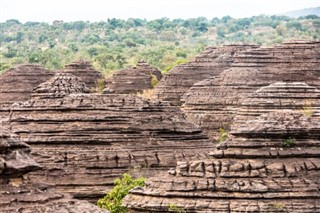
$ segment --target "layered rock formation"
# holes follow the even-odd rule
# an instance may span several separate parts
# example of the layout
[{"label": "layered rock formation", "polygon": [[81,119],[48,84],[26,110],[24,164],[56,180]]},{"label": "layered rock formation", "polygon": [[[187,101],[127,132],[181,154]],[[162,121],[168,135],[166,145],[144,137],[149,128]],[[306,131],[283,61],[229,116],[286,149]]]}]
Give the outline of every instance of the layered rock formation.
[{"label": "layered rock formation", "polygon": [[220,47],[209,47],[193,61],[186,64],[179,65],[174,68],[168,72],[155,88],[154,97],[160,100],[167,101],[174,105],[180,106],[183,102],[181,98],[188,90],[192,86],[196,83],[202,80],[206,79],[210,77],[219,75],[222,71],[230,67],[234,59],[234,57],[237,53],[247,49],[253,49],[259,47],[255,45],[225,45]]},{"label": "layered rock formation", "polygon": [[54,73],[47,70],[38,65],[24,64],[26,65],[21,65],[8,70],[4,74],[0,75],[0,107],[8,107],[13,103],[17,101],[24,101],[28,100],[33,90],[33,88],[46,81],[54,75]]},{"label": "layered rock formation", "polygon": [[154,87],[152,81],[160,81],[162,77],[161,72],[157,69],[148,65],[146,62],[140,61],[137,65],[137,67],[121,70],[116,72],[111,79],[106,80],[106,89],[102,92],[106,94],[111,93],[126,94],[143,92],[144,90],[148,90]]},{"label": "layered rock formation", "polygon": [[[231,135],[227,141],[220,144],[209,154],[211,158],[195,161],[186,161],[178,162],[176,168],[170,170],[168,174],[160,174],[156,177],[151,179],[144,188],[135,188],[123,203],[134,212],[165,212],[172,209],[189,212],[294,212],[302,213],[320,212],[320,98],[320,91],[303,83],[278,83],[259,90],[244,102],[244,108],[235,116],[235,124],[232,128]],[[305,101],[311,104],[305,109]]]},{"label": "layered rock formation", "polygon": [[28,181],[22,178],[23,174],[42,168],[32,159],[30,153],[30,148],[27,144],[20,142],[18,136],[2,126],[0,126],[0,211],[3,213],[22,212],[26,213],[41,212],[64,212],[69,213],[84,212],[101,213],[107,211],[103,211],[97,207],[84,201],[80,201],[72,199],[67,195],[56,192],[49,188],[43,185],[42,186],[28,183]]},{"label": "layered rock formation", "polygon": [[79,79],[86,84],[89,89],[93,89],[97,87],[97,81],[100,79],[102,79],[102,74],[94,69],[91,64],[90,62],[79,60],[81,61],[76,61],[70,64],[65,66],[65,68],[60,72],[64,72],[69,73],[75,76],[79,77]]},{"label": "layered rock formation", "polygon": [[114,179],[126,172],[133,173],[147,177],[155,174],[162,170],[166,170],[175,165],[176,160],[204,158],[207,154],[207,150],[213,145],[196,125],[186,122],[180,110],[165,103],[148,101],[132,95],[72,94],[59,98],[52,98],[48,96],[35,97],[26,102],[17,103],[12,106],[8,124],[12,130],[20,136],[21,140],[32,146],[35,159],[44,166],[44,170],[29,174],[28,177],[35,182],[42,182],[54,185],[61,191],[70,193],[79,198],[95,200],[107,192],[113,185]]},{"label": "layered rock formation", "polygon": [[60,72],[55,74],[52,78],[34,88],[33,92],[32,97],[45,98],[60,98],[65,96],[69,94],[82,93],[89,93],[90,91],[89,89],[84,82],[83,82],[77,77],[69,73]]},{"label": "layered rock formation", "polygon": [[288,82],[301,81],[320,88],[320,42],[311,42],[295,41],[281,44],[273,47],[253,49],[241,52],[234,58],[234,62],[231,69],[226,70],[218,76],[207,79],[197,83],[192,87],[184,97],[185,104],[183,108],[188,120],[200,125],[206,132],[210,138],[216,138],[217,133],[219,128],[223,128],[228,131],[232,123],[234,115],[238,110],[243,99],[262,86],[266,86],[275,82],[280,81]]}]

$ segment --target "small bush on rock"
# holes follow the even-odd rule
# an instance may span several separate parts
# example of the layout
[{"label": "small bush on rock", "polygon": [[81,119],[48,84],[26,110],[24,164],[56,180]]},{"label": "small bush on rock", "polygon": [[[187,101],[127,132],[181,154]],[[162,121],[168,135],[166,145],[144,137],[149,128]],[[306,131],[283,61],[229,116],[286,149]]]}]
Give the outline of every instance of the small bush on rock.
[{"label": "small bush on rock", "polygon": [[122,178],[117,178],[114,182],[115,187],[104,197],[98,200],[97,205],[101,208],[109,210],[112,213],[124,213],[128,210],[125,207],[121,206],[123,198],[128,194],[130,190],[137,186],[144,186],[146,179],[141,177],[142,178],[133,179],[130,175],[125,173],[126,174],[123,174]]}]

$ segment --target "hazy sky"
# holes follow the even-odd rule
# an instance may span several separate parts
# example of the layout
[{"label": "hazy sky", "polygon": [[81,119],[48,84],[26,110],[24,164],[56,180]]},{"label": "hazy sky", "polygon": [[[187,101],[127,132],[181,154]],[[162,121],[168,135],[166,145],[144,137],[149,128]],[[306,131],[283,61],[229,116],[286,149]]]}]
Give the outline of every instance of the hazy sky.
[{"label": "hazy sky", "polygon": [[287,11],[320,6],[320,0],[0,0],[0,23],[9,19],[17,19],[22,22],[31,21],[38,21],[51,22],[55,20],[73,21],[80,20],[98,21],[110,18],[119,18],[123,19],[132,18],[143,18],[152,19],[164,17],[172,18],[189,18],[203,16],[208,18],[219,17],[229,15],[236,18],[241,17],[249,17],[254,15],[267,14],[277,14]]}]

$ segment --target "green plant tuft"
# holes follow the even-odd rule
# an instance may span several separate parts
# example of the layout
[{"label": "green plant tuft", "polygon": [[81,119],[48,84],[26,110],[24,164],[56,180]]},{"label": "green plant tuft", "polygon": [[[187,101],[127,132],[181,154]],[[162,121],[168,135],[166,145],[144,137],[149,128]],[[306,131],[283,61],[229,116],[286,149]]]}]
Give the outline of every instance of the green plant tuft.
[{"label": "green plant tuft", "polygon": [[227,140],[229,136],[227,132],[226,132],[224,128],[220,128],[219,131],[219,135],[217,141],[219,142],[223,142]]},{"label": "green plant tuft", "polygon": [[168,210],[176,213],[185,213],[187,212],[183,209],[177,206],[176,204],[171,204],[171,202],[168,206]]},{"label": "green plant tuft", "polygon": [[151,82],[150,82],[152,90],[156,85],[157,85],[159,81],[158,80],[156,76],[152,74],[151,75]]},{"label": "green plant tuft", "polygon": [[130,175],[125,173],[122,177],[123,178],[119,178],[115,179],[114,184],[115,185],[113,189],[104,197],[98,200],[97,205],[101,208],[109,210],[112,213],[124,213],[128,211],[125,207],[121,206],[123,199],[128,194],[130,190],[137,186],[144,186],[146,179],[141,177],[136,179],[133,179]]},{"label": "green plant tuft", "polygon": [[291,137],[288,138],[283,141],[283,146],[286,147],[292,147],[294,145],[295,141],[295,139]]}]

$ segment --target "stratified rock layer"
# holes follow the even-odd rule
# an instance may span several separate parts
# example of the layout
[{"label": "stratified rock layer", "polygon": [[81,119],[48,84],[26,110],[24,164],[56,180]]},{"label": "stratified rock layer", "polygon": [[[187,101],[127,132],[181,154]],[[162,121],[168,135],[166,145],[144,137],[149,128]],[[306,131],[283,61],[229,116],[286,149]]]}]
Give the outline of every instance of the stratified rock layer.
[{"label": "stratified rock layer", "polygon": [[148,90],[153,88],[152,80],[153,78],[157,81],[161,80],[162,76],[161,72],[157,69],[148,65],[147,63],[143,62],[139,62],[136,67],[118,71],[115,73],[111,79],[106,80],[106,88],[103,92],[106,94],[111,93],[126,94],[143,92],[144,90]]},{"label": "stratified rock layer", "polygon": [[97,81],[100,79],[102,79],[102,74],[94,69],[91,64],[90,62],[84,61],[76,61],[72,63],[65,66],[66,67],[62,70],[60,71],[64,72],[69,73],[75,76],[79,77],[80,80],[86,84],[89,89],[93,89],[97,87]]},{"label": "stratified rock layer", "polygon": [[41,99],[35,98],[23,103],[13,105],[10,112],[9,124],[13,131],[19,135],[22,141],[32,146],[35,159],[44,166],[45,170],[29,174],[29,178],[35,182],[42,182],[54,185],[63,192],[69,192],[78,198],[90,199],[94,200],[107,192],[113,184],[114,179],[126,172],[135,173],[147,177],[174,166],[177,160],[202,158],[206,156],[208,150],[212,145],[202,133],[200,128],[193,124],[186,122],[180,110],[165,103],[148,101],[135,96],[126,95],[72,94],[59,99]]},{"label": "stratified rock layer", "polygon": [[52,212],[81,213],[81,212],[94,213],[106,212],[91,204],[84,201],[80,201],[72,199],[67,195],[56,192],[44,186],[40,186],[28,183],[27,180],[23,179],[22,175],[28,172],[41,168],[32,158],[30,154],[30,148],[27,144],[20,142],[18,136],[2,126],[0,126],[0,212],[4,213],[21,212],[25,213],[46,212]]},{"label": "stratified rock layer", "polygon": [[29,99],[31,94],[32,94],[33,88],[46,81],[54,75],[54,73],[47,70],[38,65],[31,65],[27,64],[25,65],[21,65],[11,69],[7,70],[4,74],[0,75],[0,107],[8,107],[13,103],[17,101],[25,101]]},{"label": "stratified rock layer", "polygon": [[[151,179],[144,188],[135,188],[123,203],[134,212],[166,212],[170,208],[180,208],[188,212],[284,212],[309,213],[320,212],[320,101],[319,97],[320,91],[303,83],[288,84],[284,83],[278,83],[261,89],[251,98],[245,101],[244,107],[235,117],[236,124],[232,127],[231,135],[227,141],[220,144],[208,154],[213,158],[203,160],[178,162],[176,168],[170,170],[168,174],[160,174],[156,177]],[[300,97],[304,97],[306,101],[312,102],[307,111],[303,111],[300,107],[304,106],[304,100]],[[290,95],[297,98],[289,99]]]},{"label": "stratified rock layer", "polygon": [[210,138],[215,138],[220,127],[228,131],[232,123],[235,113],[239,110],[241,101],[251,93],[263,86],[266,86],[278,81],[289,82],[299,81],[308,83],[310,85],[320,88],[320,42],[308,42],[296,41],[281,44],[273,47],[253,49],[239,53],[235,58],[231,69],[226,70],[217,77],[213,77],[202,81],[193,86],[184,97],[185,103],[183,108],[188,120],[201,126]]},{"label": "stratified rock layer", "polygon": [[174,105],[180,106],[183,102],[181,98],[188,90],[191,87],[196,83],[202,80],[206,79],[210,77],[219,75],[222,71],[230,67],[233,61],[234,56],[239,52],[248,49],[253,49],[259,47],[255,45],[225,45],[220,47],[209,47],[193,61],[186,64],[179,65],[174,68],[168,72],[155,88],[154,97],[160,100],[167,101]]},{"label": "stratified rock layer", "polygon": [[69,73],[65,73],[64,72],[60,73],[56,73],[52,78],[36,87],[33,91],[32,97],[50,98],[60,98],[65,96],[69,94],[80,93],[89,93],[90,91],[84,82],[83,82],[77,77]]}]

